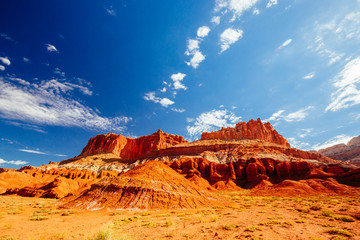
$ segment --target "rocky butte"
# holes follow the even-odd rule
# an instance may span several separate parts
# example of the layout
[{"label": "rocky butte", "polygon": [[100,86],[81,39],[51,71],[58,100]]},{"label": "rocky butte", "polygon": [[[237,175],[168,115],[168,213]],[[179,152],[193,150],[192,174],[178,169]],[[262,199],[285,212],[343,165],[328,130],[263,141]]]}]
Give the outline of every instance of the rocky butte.
[{"label": "rocky butte", "polygon": [[[270,125],[258,119],[237,123],[234,128],[223,128],[217,131],[202,134],[199,140],[192,142],[186,141],[183,137],[165,133],[160,130],[150,135],[134,138],[129,138],[111,133],[91,138],[79,156],[56,163],[50,163],[37,168],[29,166],[17,170],[0,169],[0,193],[24,196],[59,198],[62,208],[77,207],[87,209],[118,208],[192,208],[227,205],[232,204],[213,193],[217,191],[241,191],[249,188],[252,194],[290,195],[333,194],[358,194],[360,185],[360,168],[348,163],[335,160],[318,153],[291,148],[289,142]],[[354,148],[359,141],[355,140],[339,150],[334,150],[335,153],[344,152]]]}]

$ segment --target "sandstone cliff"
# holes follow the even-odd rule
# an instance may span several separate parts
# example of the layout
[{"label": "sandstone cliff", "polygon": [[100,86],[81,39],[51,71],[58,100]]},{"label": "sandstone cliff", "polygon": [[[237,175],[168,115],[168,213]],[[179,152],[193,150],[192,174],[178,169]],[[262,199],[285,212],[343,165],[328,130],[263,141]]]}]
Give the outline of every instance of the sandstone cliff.
[{"label": "sandstone cliff", "polygon": [[360,136],[352,138],[347,144],[339,144],[329,147],[328,148],[319,150],[318,152],[330,158],[360,166]]},{"label": "sandstone cliff", "polygon": [[83,150],[80,155],[81,157],[98,154],[105,153],[112,153],[124,159],[134,160],[145,157],[152,154],[157,151],[180,143],[188,143],[182,136],[173,135],[165,133],[159,130],[151,135],[144,136],[137,138],[129,138],[111,133],[104,135],[98,135],[90,139],[88,143]]},{"label": "sandstone cliff", "polygon": [[222,128],[221,130],[213,132],[204,132],[201,136],[201,140],[216,139],[228,140],[239,139],[237,140],[246,139],[258,139],[273,143],[274,143],[288,147],[290,147],[290,145],[285,138],[276,131],[269,122],[263,124],[259,118],[256,120],[251,119],[249,122],[241,122],[237,123],[235,127]]}]

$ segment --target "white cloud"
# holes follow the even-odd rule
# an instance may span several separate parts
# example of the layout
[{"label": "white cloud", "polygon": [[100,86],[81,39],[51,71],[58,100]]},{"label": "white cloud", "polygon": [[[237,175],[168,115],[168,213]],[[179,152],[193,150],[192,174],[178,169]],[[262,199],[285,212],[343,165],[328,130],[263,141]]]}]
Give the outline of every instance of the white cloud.
[{"label": "white cloud", "polygon": [[193,118],[186,118],[186,122],[191,123],[189,122],[194,122],[196,120]]},{"label": "white cloud", "polygon": [[173,82],[174,89],[182,89],[187,90],[187,87],[182,84],[181,82],[184,78],[187,75],[182,73],[178,72],[180,73],[174,74],[172,74],[170,78],[174,81]]},{"label": "white cloud", "polygon": [[11,79],[0,78],[0,117],[9,120],[15,124],[23,125],[23,124],[59,126],[74,127],[80,127],[88,129],[109,130],[122,132],[125,128],[125,124],[132,118],[124,117],[107,118],[99,116],[93,109],[84,105],[72,97],[72,92],[76,89],[85,94],[91,94],[87,87],[70,83],[57,81],[57,80],[42,81],[36,84],[24,85],[14,84]]},{"label": "white cloud", "polygon": [[58,54],[58,51],[55,46],[54,46],[50,44],[46,44],[47,51],[50,52],[57,52]]},{"label": "white cloud", "polygon": [[199,27],[197,31],[197,36],[201,38],[203,38],[207,36],[210,31],[210,28],[207,26],[201,26],[203,27]]},{"label": "white cloud", "polygon": [[5,65],[9,66],[11,64],[10,60],[6,57],[0,57],[0,61]]},{"label": "white cloud", "polygon": [[30,83],[20,78],[14,77],[8,77],[7,79],[12,81],[15,82],[19,83],[19,84],[27,86],[30,86]]},{"label": "white cloud", "polygon": [[172,108],[171,110],[175,112],[181,113],[185,112],[185,109]]},{"label": "white cloud", "polygon": [[174,101],[171,100],[167,98],[161,98],[159,103],[164,107],[168,107],[170,105],[174,104]]},{"label": "white cloud", "polygon": [[1,65],[0,66],[0,70],[3,71],[5,70],[5,67]]},{"label": "white cloud", "polygon": [[271,0],[267,3],[266,8],[272,7],[271,6],[279,4],[278,3],[278,1],[276,0]]},{"label": "white cloud", "polygon": [[227,10],[231,11],[239,17],[240,16],[246,11],[253,7],[257,2],[257,0],[216,0],[215,12],[216,11],[218,11],[224,8],[229,9]]},{"label": "white cloud", "polygon": [[195,51],[192,58],[191,58],[190,62],[186,62],[186,63],[188,66],[192,66],[195,70],[203,60],[205,60],[206,55],[205,57],[200,51]]},{"label": "white cloud", "polygon": [[55,68],[54,73],[59,75],[63,77],[65,77],[65,72],[63,71],[59,68]]},{"label": "white cloud", "polygon": [[287,122],[295,122],[304,120],[308,115],[309,114],[308,111],[314,108],[313,106],[309,106],[307,107],[294,112],[287,114],[288,115],[284,114],[286,110],[280,110],[276,112],[269,118],[264,120],[264,122],[268,122],[271,121],[277,122],[283,120]]},{"label": "white cloud", "polygon": [[194,55],[197,50],[198,52],[199,46],[200,41],[195,39],[189,39],[187,43],[187,49],[185,53],[185,54],[189,56],[190,55]]},{"label": "white cloud", "polygon": [[23,61],[28,63],[29,61],[30,63],[30,59],[25,57],[23,57]]},{"label": "white cloud", "polygon": [[287,138],[288,142],[290,143],[291,147],[303,150],[309,150],[310,146],[310,144],[308,143],[299,141],[292,137],[288,137],[290,138]]},{"label": "white cloud", "polygon": [[271,117],[267,119],[264,120],[264,122],[275,121],[279,121],[282,117],[283,119],[283,113],[286,111],[284,110],[280,110],[275,113],[273,113]]},{"label": "white cloud", "polygon": [[3,159],[0,158],[0,165],[3,164],[9,164],[20,165],[24,165],[28,163],[29,162],[19,160],[15,161],[7,161]]},{"label": "white cloud", "polygon": [[299,137],[302,138],[304,138],[310,134],[313,130],[314,129],[311,128],[307,129],[302,129],[302,133],[299,133]]},{"label": "white cloud", "polygon": [[49,155],[45,153],[37,150],[23,149],[17,149],[20,151],[30,153],[44,155]]},{"label": "white cloud", "polygon": [[260,13],[259,9],[255,8],[253,11],[254,16],[255,15],[259,15]]},{"label": "white cloud", "polygon": [[213,18],[212,16],[211,22],[217,25],[220,24],[220,16],[214,16]]},{"label": "white cloud", "polygon": [[54,154],[54,156],[61,157],[67,157],[67,155],[61,154]]},{"label": "white cloud", "polygon": [[236,42],[241,38],[242,38],[243,32],[243,31],[239,29],[227,28],[220,36],[220,41],[221,49],[220,53],[224,52],[226,50],[230,47],[230,45]]},{"label": "white cloud", "polygon": [[0,140],[8,143],[9,144],[14,144],[14,141],[11,140],[6,138],[1,138]]},{"label": "white cloud", "polygon": [[347,108],[355,105],[360,104],[360,91],[358,88],[360,81],[360,57],[358,57],[348,62],[340,73],[336,75],[333,81],[333,86],[338,89],[331,95],[331,100],[330,104],[326,107],[325,111],[329,111],[329,110],[334,112],[344,108]]},{"label": "white cloud", "polygon": [[167,88],[165,87],[161,89],[160,88],[160,92],[161,92],[165,93],[167,90]]},{"label": "white cloud", "polygon": [[314,78],[315,74],[316,73],[312,72],[308,74],[303,77],[303,79],[310,79]]},{"label": "white cloud", "polygon": [[356,136],[348,136],[344,134],[336,136],[335,137],[326,141],[325,143],[321,144],[319,143],[317,144],[312,147],[314,150],[318,150],[327,148],[332,146],[335,145],[344,143],[345,144],[349,141]]},{"label": "white cloud", "polygon": [[145,93],[144,98],[145,100],[150,101],[157,103],[158,103],[164,107],[168,107],[170,105],[174,104],[175,102],[167,98],[162,98],[156,97],[155,92],[147,92],[149,93]]},{"label": "white cloud", "polygon": [[285,116],[284,115],[284,120],[288,122],[301,121],[305,119],[308,115],[308,111],[314,108],[311,106],[304,108],[297,111],[289,114]]},{"label": "white cloud", "polygon": [[[207,132],[217,130],[222,127],[231,127],[241,120],[241,117],[236,116],[235,114],[227,110],[217,110],[215,109],[208,112],[201,113],[196,119],[192,125],[188,125],[187,128],[188,135],[193,139],[198,136],[203,132]],[[187,119],[187,123],[191,121],[188,121],[193,119]]]}]

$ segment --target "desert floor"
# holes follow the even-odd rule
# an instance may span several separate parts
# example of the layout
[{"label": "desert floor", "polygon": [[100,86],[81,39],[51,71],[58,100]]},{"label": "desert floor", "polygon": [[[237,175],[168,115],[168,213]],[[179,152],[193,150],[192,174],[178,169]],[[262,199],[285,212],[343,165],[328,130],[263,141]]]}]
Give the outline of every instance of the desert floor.
[{"label": "desert floor", "polygon": [[15,196],[0,196],[0,240],[21,239],[156,239],[293,239],[311,239],[315,240],[326,239],[360,239],[360,196],[326,196],[290,197],[254,196],[238,192],[220,192],[219,194],[236,202],[235,206],[213,209],[167,210],[106,210],[88,211],[72,209],[57,209],[57,200],[51,199],[27,198]]}]

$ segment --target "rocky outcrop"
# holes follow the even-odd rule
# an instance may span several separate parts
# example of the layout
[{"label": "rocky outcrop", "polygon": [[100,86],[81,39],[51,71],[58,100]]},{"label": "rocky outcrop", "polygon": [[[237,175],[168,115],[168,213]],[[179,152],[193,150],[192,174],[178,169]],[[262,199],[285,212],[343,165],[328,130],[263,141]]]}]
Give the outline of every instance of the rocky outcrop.
[{"label": "rocky outcrop", "polygon": [[91,188],[78,195],[68,197],[62,200],[62,207],[66,208],[101,209],[105,208],[126,209],[149,209],[164,208],[168,209],[185,208],[193,208],[206,207],[223,206],[227,201],[208,191],[196,185],[192,182],[184,178],[162,162],[154,161],[150,161],[122,174],[120,178],[103,179],[97,183],[92,185]]},{"label": "rocky outcrop", "polygon": [[360,166],[360,136],[352,138],[347,144],[339,144],[323,149],[319,150],[318,152],[330,158]]},{"label": "rocky outcrop", "polygon": [[239,139],[237,140],[244,139],[258,139],[273,143],[274,143],[288,147],[290,147],[290,145],[285,138],[276,131],[268,121],[264,125],[259,118],[256,120],[251,119],[249,122],[240,122],[236,124],[234,128],[230,127],[226,128],[222,128],[221,130],[213,132],[204,132],[201,136],[201,140],[215,139],[230,140]]},{"label": "rocky outcrop", "polygon": [[18,170],[6,170],[0,173],[0,189],[3,188],[2,193],[6,195],[16,194],[21,196],[28,197],[60,198],[61,198],[74,193],[74,192],[88,188],[93,184],[101,179],[118,177],[120,173],[116,171],[102,171],[98,173],[90,170],[82,169],[58,169],[56,168],[45,170],[29,166],[26,166]]},{"label": "rocky outcrop", "polygon": [[80,155],[81,157],[98,154],[105,153],[112,153],[124,159],[134,160],[154,155],[158,151],[180,143],[188,143],[182,136],[173,135],[165,133],[159,130],[153,134],[136,138],[129,138],[111,133],[104,135],[98,135],[90,139],[88,143],[83,150]]},{"label": "rocky outcrop", "polygon": [[327,165],[319,166],[303,160],[293,161],[281,161],[269,158],[264,158],[260,159],[252,158],[248,160],[241,159],[235,162],[231,162],[222,164],[211,162],[204,158],[198,157],[185,157],[169,163],[170,167],[179,173],[185,176],[185,178],[190,179],[194,176],[197,176],[206,179],[210,185],[215,188],[227,186],[237,186],[243,188],[253,188],[264,180],[268,181],[272,184],[277,184],[285,180],[296,180],[318,178],[322,179],[333,178],[343,183],[355,186],[360,186],[360,169],[345,168],[340,165]]}]

